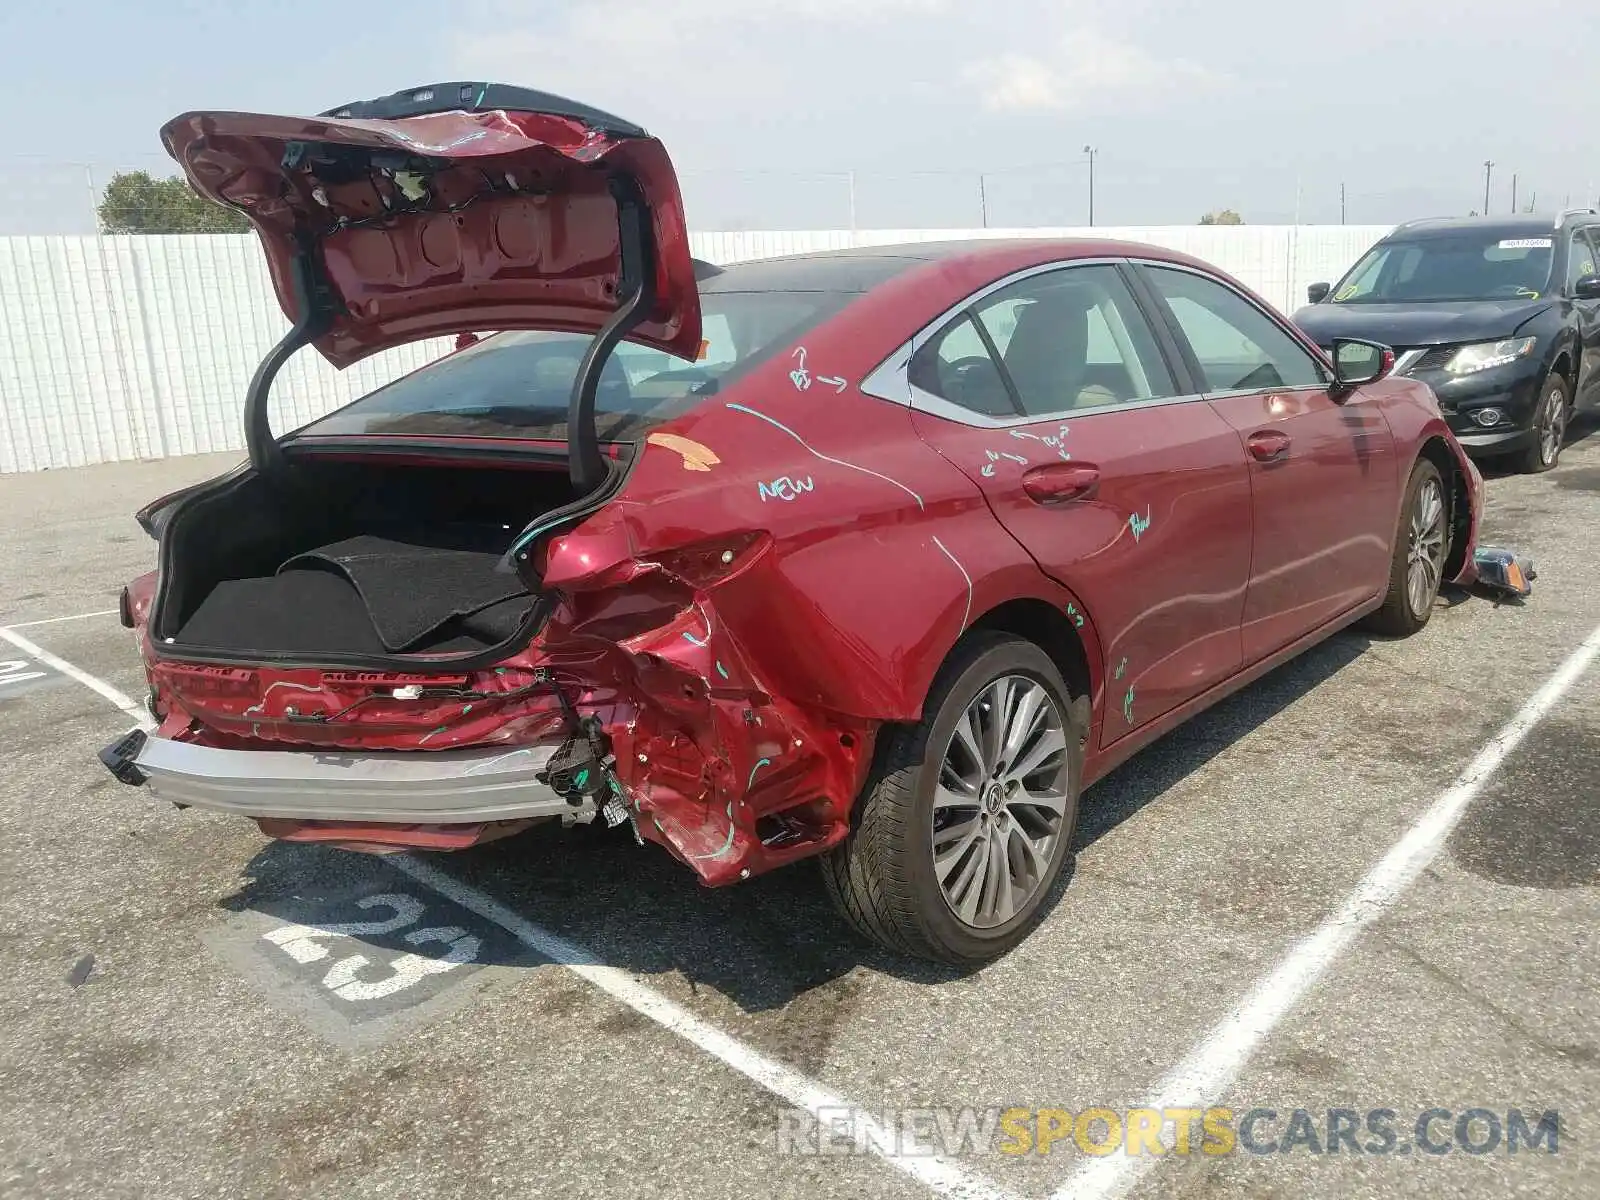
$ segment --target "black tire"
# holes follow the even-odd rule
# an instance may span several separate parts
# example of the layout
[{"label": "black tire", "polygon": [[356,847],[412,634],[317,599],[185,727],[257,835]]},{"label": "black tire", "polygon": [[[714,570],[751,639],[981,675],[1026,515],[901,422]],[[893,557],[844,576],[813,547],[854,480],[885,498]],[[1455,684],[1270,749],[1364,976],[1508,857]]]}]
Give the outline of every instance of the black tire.
[{"label": "black tire", "polygon": [[[1416,461],[1408,481],[1399,514],[1387,590],[1382,606],[1362,623],[1364,628],[1386,636],[1405,637],[1416,633],[1428,623],[1442,580],[1442,567],[1449,554],[1451,525],[1450,494],[1436,465],[1426,458]],[[1417,539],[1413,530],[1413,517],[1418,513],[1423,493],[1432,487],[1442,507],[1438,517],[1441,541],[1434,561],[1438,569],[1430,586],[1426,589],[1425,602],[1419,605],[1413,598],[1410,586],[1412,555]]]},{"label": "black tire", "polygon": [[[1534,406],[1531,427],[1533,434],[1533,443],[1512,459],[1516,469],[1523,473],[1541,473],[1552,469],[1558,464],[1565,435],[1566,426],[1571,415],[1571,403],[1567,381],[1559,373],[1552,373],[1547,379]],[[1553,442],[1550,429],[1550,423],[1554,423]]]},{"label": "black tire", "polygon": [[[1018,944],[1036,925],[1069,857],[1076,823],[1088,713],[1087,701],[1075,702],[1050,657],[1035,644],[1008,634],[987,631],[971,633],[953,650],[935,680],[917,725],[889,727],[880,736],[873,769],[861,796],[850,837],[820,861],[826,888],[840,914],[862,934],[897,953],[971,967],[997,958]],[[1038,881],[1012,917],[985,929],[958,918],[939,883],[934,867],[934,793],[958,722],[992,683],[1017,676],[1041,686],[1054,705],[1065,740],[1064,806],[1046,867],[1035,873]],[[973,820],[990,821],[975,801]],[[1009,808],[1002,819],[1014,820]]]}]

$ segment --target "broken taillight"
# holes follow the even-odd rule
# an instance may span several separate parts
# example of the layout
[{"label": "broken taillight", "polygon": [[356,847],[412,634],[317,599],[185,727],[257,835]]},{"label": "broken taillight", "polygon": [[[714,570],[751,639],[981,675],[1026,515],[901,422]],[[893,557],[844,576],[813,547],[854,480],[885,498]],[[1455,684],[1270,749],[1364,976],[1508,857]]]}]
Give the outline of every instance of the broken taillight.
[{"label": "broken taillight", "polygon": [[743,534],[725,535],[699,543],[654,555],[653,560],[662,570],[678,578],[695,590],[705,590],[746,570],[763,554],[772,541],[769,534],[758,531]]}]

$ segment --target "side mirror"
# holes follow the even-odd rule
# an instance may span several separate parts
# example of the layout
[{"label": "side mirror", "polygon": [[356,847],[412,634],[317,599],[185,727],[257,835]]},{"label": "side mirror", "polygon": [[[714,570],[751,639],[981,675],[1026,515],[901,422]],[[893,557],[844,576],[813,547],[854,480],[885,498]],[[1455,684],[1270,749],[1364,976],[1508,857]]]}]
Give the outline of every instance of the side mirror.
[{"label": "side mirror", "polygon": [[1322,302],[1329,294],[1331,290],[1331,284],[1326,282],[1319,282],[1309,285],[1307,291],[1308,300],[1312,305]]},{"label": "side mirror", "polygon": [[1343,391],[1381,379],[1391,371],[1396,358],[1392,349],[1380,343],[1352,338],[1333,338],[1332,357],[1336,385]]},{"label": "side mirror", "polygon": [[1600,275],[1588,275],[1579,278],[1574,285],[1574,295],[1576,299],[1587,300],[1600,299]]}]

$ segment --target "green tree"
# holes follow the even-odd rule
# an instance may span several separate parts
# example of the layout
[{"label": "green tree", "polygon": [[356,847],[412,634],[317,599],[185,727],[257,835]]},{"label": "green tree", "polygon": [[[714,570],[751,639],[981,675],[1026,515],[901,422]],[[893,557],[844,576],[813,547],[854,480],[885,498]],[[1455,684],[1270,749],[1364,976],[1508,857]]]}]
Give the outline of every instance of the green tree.
[{"label": "green tree", "polygon": [[106,188],[97,210],[102,232],[108,234],[199,234],[248,232],[251,226],[243,214],[200,197],[183,177],[157,179],[144,171],[115,173]]},{"label": "green tree", "polygon": [[1231,209],[1224,209],[1206,213],[1200,218],[1199,225],[1241,225],[1245,223],[1239,213]]}]

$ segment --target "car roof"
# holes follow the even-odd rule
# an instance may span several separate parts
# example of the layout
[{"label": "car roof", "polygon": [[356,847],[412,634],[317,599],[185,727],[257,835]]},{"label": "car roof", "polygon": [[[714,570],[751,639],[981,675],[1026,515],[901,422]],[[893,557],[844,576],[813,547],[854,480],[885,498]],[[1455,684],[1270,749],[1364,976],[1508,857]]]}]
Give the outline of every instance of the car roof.
[{"label": "car roof", "polygon": [[1033,265],[1084,258],[1135,257],[1181,263],[1215,271],[1198,260],[1164,248],[1136,243],[1094,239],[1007,239],[997,238],[922,242],[818,251],[726,265],[699,284],[702,293],[757,291],[800,291],[865,292],[910,270],[937,264],[979,267],[992,262],[998,275]]},{"label": "car roof", "polygon": [[1578,224],[1588,224],[1595,214],[1564,214],[1560,217],[1544,214],[1514,214],[1483,216],[1426,218],[1402,223],[1382,240],[1422,240],[1451,237],[1465,233],[1512,237],[1549,236],[1564,226],[1569,216],[1579,215]]}]

